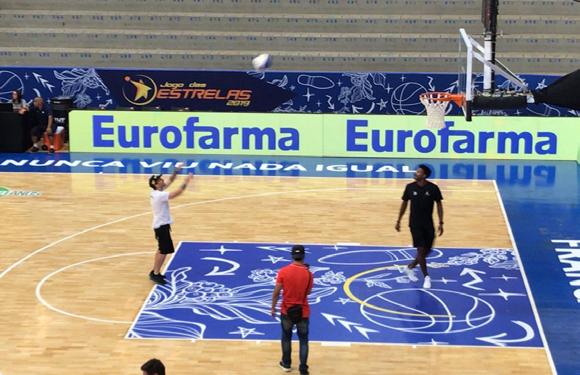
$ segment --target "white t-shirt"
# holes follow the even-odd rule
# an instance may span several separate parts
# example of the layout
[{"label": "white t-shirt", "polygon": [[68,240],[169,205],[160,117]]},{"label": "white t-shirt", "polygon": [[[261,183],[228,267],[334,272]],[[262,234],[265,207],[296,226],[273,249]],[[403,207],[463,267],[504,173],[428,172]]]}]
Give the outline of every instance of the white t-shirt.
[{"label": "white t-shirt", "polygon": [[152,225],[154,229],[158,228],[163,225],[172,223],[172,220],[169,209],[169,192],[155,190],[150,193],[152,211],[153,209],[153,225]]}]

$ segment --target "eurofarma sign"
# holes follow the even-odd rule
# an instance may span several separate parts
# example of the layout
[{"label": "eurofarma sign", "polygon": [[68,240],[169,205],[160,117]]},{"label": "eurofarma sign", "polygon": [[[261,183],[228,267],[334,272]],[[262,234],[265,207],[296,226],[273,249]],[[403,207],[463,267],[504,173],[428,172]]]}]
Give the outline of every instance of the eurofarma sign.
[{"label": "eurofarma sign", "polygon": [[518,154],[521,150],[524,154],[553,155],[557,153],[557,137],[555,133],[544,131],[534,134],[530,132],[500,131],[496,132],[488,131],[473,132],[473,131],[455,129],[454,121],[448,121],[445,127],[435,132],[428,130],[412,131],[414,130],[369,129],[369,120],[347,120],[347,144],[346,148],[348,152],[374,152],[385,153],[415,151],[421,153],[428,153],[437,152],[443,154],[451,153],[462,154],[486,153],[490,152],[498,154]]},{"label": "eurofarma sign", "polygon": [[505,159],[578,160],[580,141],[577,130],[578,120],[573,118],[560,118],[555,122],[548,118],[512,117],[479,117],[469,124],[459,117],[447,122],[445,129],[425,129],[425,118],[420,116],[375,116],[341,115],[208,113],[157,112],[72,111],[71,116],[71,152],[95,152],[168,154],[201,154],[276,155],[340,157],[388,157]]},{"label": "eurofarma sign", "polygon": [[323,152],[323,127],[319,117],[311,115],[249,114],[221,113],[144,112],[73,111],[70,116],[70,146],[72,152],[108,152],[139,153],[220,154],[321,156]]}]

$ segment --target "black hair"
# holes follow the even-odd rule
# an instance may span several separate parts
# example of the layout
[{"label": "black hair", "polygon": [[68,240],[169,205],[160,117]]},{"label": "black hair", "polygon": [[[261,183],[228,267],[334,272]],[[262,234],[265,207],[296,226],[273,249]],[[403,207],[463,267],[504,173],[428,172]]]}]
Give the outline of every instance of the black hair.
[{"label": "black hair", "polygon": [[425,164],[421,164],[417,167],[423,170],[426,178],[429,178],[431,176],[432,172],[430,168],[426,165]]},{"label": "black hair", "polygon": [[[20,90],[13,90],[13,92],[16,92],[17,96],[16,103],[20,103],[22,100],[22,94]],[[11,100],[14,102],[14,99]]]},{"label": "black hair", "polygon": [[152,175],[149,179],[149,186],[154,190],[156,190],[156,186],[155,186],[157,182],[161,177],[162,175],[160,174],[158,175]]},{"label": "black hair", "polygon": [[158,374],[159,375],[165,375],[165,367],[163,363],[158,359],[153,358],[148,361],[141,366],[141,370],[147,372],[148,375]]}]

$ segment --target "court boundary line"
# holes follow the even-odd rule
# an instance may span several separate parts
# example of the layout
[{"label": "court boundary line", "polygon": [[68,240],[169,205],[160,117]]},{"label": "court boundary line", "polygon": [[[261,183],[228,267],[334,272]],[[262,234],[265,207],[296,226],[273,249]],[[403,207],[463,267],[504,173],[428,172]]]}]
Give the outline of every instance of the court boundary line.
[{"label": "court boundary line", "polygon": [[[327,245],[331,246],[334,245],[341,246],[339,245],[350,246],[361,246],[384,247],[390,247],[404,249],[417,249],[411,245],[404,245],[378,244],[378,245],[359,243],[350,243],[338,242],[334,244],[330,243],[302,242],[299,243],[305,246],[312,245]],[[220,244],[228,243],[235,244],[233,243],[246,244],[275,244],[280,245],[280,243],[258,241],[254,242],[244,241],[234,241],[198,240],[182,240],[179,242],[191,243],[195,243],[199,242],[206,243],[213,243]],[[455,249],[468,250],[477,250],[489,248],[506,250],[510,251],[514,251],[514,248],[498,247],[475,247],[471,246],[467,247],[461,247],[445,246],[443,247],[433,247],[434,250],[443,248],[444,249],[457,250]],[[291,242],[286,240],[285,244],[294,244]]]},{"label": "court boundary line", "polygon": [[[355,345],[372,346],[391,346],[414,347],[460,348],[479,348],[505,350],[508,349],[523,350],[545,350],[545,347],[519,346],[509,346],[479,345],[463,345],[447,344],[437,345],[425,343],[394,343],[372,342],[325,341],[321,341],[309,340],[309,343],[321,344],[323,346],[351,346]],[[234,342],[253,343],[258,344],[263,342],[280,344],[280,339],[263,339],[259,340],[245,339],[227,339],[223,338],[219,339],[211,338],[196,339],[176,338],[124,338],[128,340],[164,341],[189,341],[194,344],[198,342]],[[292,341],[297,342],[298,340],[293,338]],[[277,325],[278,323],[272,323]]]},{"label": "court boundary line", "polygon": [[[198,174],[194,173],[194,176],[215,177],[238,177],[273,178],[327,178],[334,179],[338,178],[349,179],[395,180],[412,179],[412,176],[406,177],[384,177],[356,176],[337,175],[327,176],[323,175],[319,176],[314,176],[300,175],[296,176],[274,175],[268,175],[218,174]],[[84,175],[91,174],[99,176],[110,175],[123,175],[128,176],[132,175],[137,176],[149,176],[156,173],[136,173],[98,172],[59,172],[49,171],[45,172],[31,171],[30,172],[24,171],[2,171],[0,168],[0,173],[29,174],[55,174],[59,175],[64,174],[75,174]],[[451,178],[430,178],[429,181],[485,181],[491,184],[494,179],[479,179],[475,178],[471,179]],[[413,170],[409,172],[396,172],[409,174],[414,172]],[[190,170],[185,168],[181,170],[187,173]],[[356,173],[373,173],[371,172],[353,172]],[[162,174],[172,173],[168,171]],[[96,168],[94,167],[86,167],[89,168]]]},{"label": "court boundary line", "polygon": [[493,183],[495,189],[498,201],[508,232],[520,269],[521,269],[522,279],[529,297],[530,304],[538,327],[538,331],[545,350],[547,359],[553,375],[557,375],[557,372],[550,348],[545,335],[543,326],[536,305],[535,299],[531,289],[529,283],[521,257],[507,214],[499,188],[495,179]]},{"label": "court boundary line", "polygon": [[[407,178],[394,177],[390,178],[382,177],[373,177],[363,176],[359,177],[347,176],[287,176],[265,175],[225,175],[203,174],[194,174],[194,177],[230,177],[283,178],[306,178],[331,179],[342,178],[347,180],[352,179],[356,180],[365,179],[390,181],[391,180],[407,180]],[[59,175],[63,174],[78,175],[83,175],[92,174],[98,176],[110,175],[131,176],[150,176],[152,173],[115,173],[83,172],[25,172],[3,171],[0,170],[0,173],[29,174],[54,174]],[[460,179],[456,178],[436,179],[428,179],[431,181],[460,181],[485,182],[490,184],[495,180],[479,179]],[[473,192],[494,193],[494,190],[449,189],[440,188],[442,191],[455,192]],[[393,188],[377,189],[361,187],[349,187],[349,189],[357,190],[398,191],[402,188]],[[178,176],[186,176],[186,174],[178,174]],[[413,177],[408,177],[409,181]],[[183,171],[187,172],[184,168]]]}]

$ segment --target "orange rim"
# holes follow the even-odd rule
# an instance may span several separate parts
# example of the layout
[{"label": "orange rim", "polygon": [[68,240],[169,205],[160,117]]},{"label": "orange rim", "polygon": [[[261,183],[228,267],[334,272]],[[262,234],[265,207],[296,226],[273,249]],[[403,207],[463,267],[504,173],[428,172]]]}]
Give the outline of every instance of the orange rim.
[{"label": "orange rim", "polygon": [[453,94],[445,92],[427,92],[420,95],[420,99],[427,99],[431,101],[453,101],[456,105],[461,106],[465,103],[465,96],[462,94]]}]

